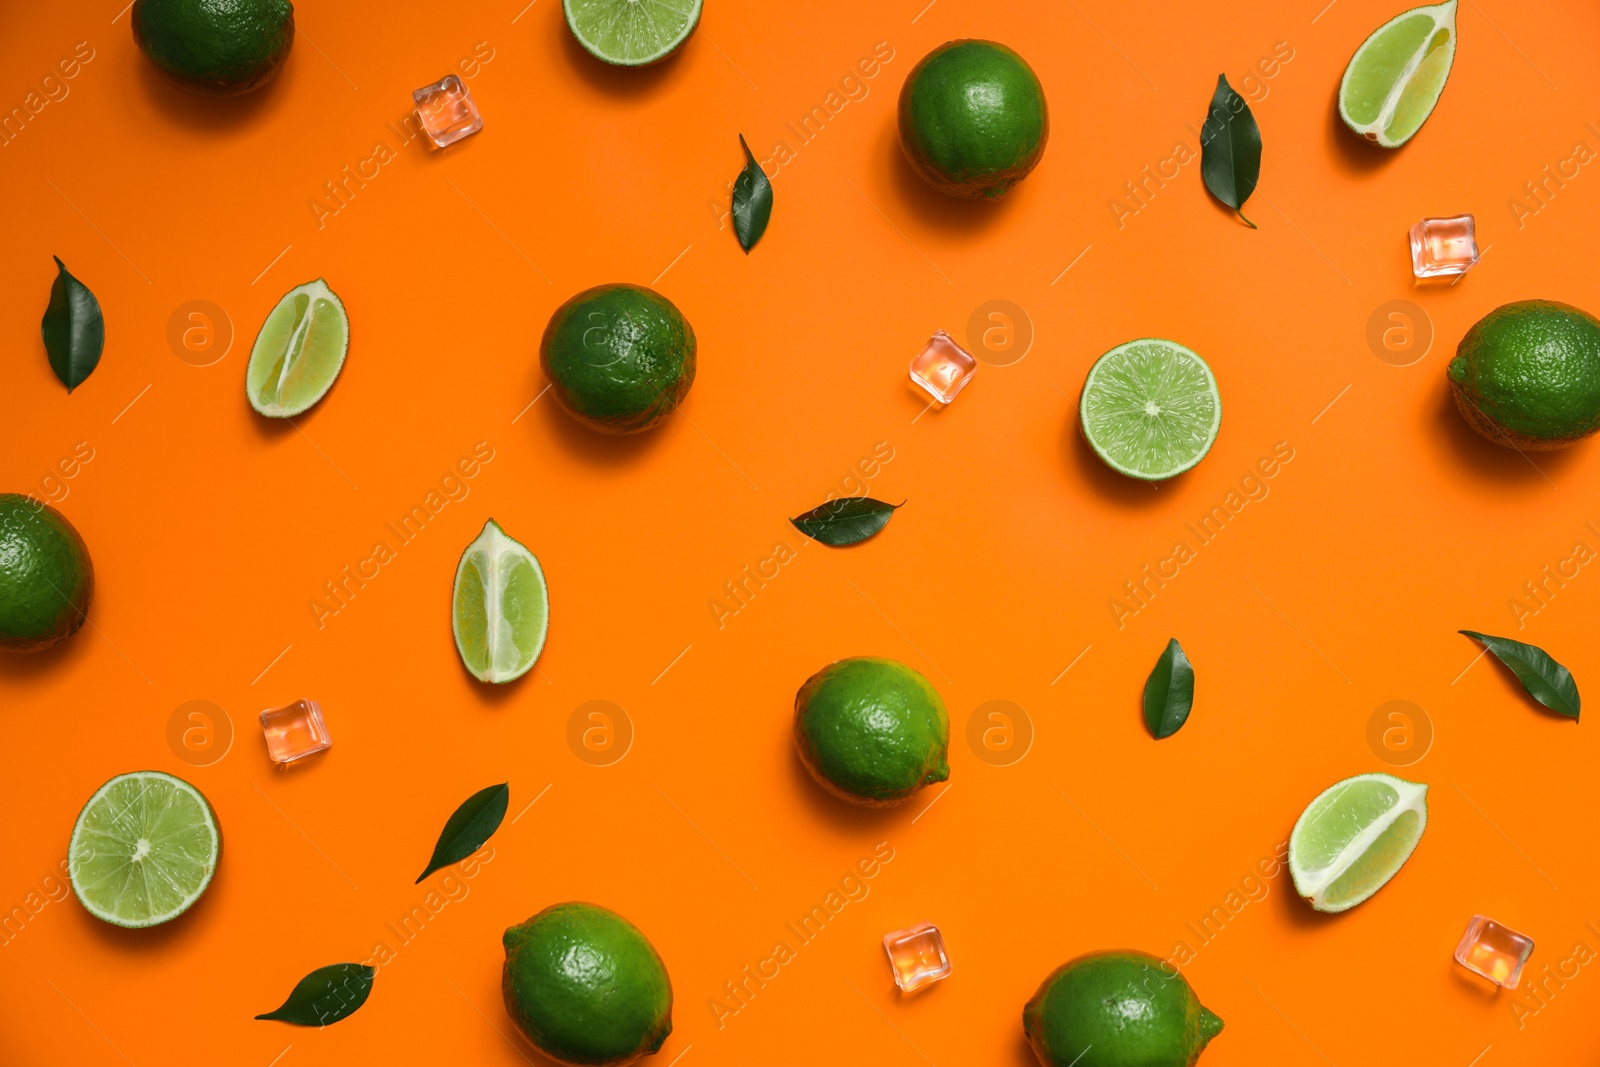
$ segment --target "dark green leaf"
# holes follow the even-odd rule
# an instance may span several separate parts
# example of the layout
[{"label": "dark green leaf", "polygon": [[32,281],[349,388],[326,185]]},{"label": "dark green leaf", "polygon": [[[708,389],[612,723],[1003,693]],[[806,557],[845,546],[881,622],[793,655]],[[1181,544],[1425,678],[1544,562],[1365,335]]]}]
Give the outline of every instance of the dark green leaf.
[{"label": "dark green leaf", "polygon": [[1203,179],[1209,191],[1220,201],[1234,210],[1247,225],[1256,228],[1242,213],[1242,207],[1257,187],[1262,147],[1259,128],[1246,101],[1229,86],[1224,75],[1220,75],[1201,134]]},{"label": "dark green leaf", "polygon": [[1163,739],[1175,733],[1185,724],[1192,706],[1194,690],[1194,671],[1176,638],[1170,640],[1147,679],[1143,694],[1143,712],[1147,727],[1155,739]]},{"label": "dark green leaf", "polygon": [[299,981],[281,1006],[274,1011],[256,1016],[257,1020],[275,1020],[302,1026],[325,1026],[343,1019],[361,1007],[369,996],[375,976],[374,967],[353,963],[338,963],[314,970]]},{"label": "dark green leaf", "polygon": [[463,802],[449,818],[439,838],[427,867],[417,879],[417,884],[438,869],[466,858],[478,849],[498,828],[506,813],[509,800],[508,783],[502,783],[478,791]]},{"label": "dark green leaf", "polygon": [[93,372],[100,359],[104,342],[104,323],[99,303],[91,291],[68,272],[59,257],[53,257],[58,268],[58,274],[52,285],[49,303],[42,322],[42,336],[53,371],[70,392]]},{"label": "dark green leaf", "polygon": [[894,511],[904,505],[892,505],[869,497],[847,497],[831,501],[789,520],[800,532],[813,539],[830,546],[848,546],[864,540],[879,532],[888,522]]},{"label": "dark green leaf", "polygon": [[735,181],[732,196],[732,212],[736,236],[746,253],[760,240],[767,226],[773,206],[772,187],[761,166],[751,153],[741,134],[740,143],[748,162]]},{"label": "dark green leaf", "polygon": [[1462,629],[1460,633],[1482,642],[1493,655],[1513,672],[1527,692],[1539,703],[1563,715],[1578,718],[1580,711],[1580,696],[1574,679],[1568,669],[1554,660],[1540,648],[1505,638]]}]

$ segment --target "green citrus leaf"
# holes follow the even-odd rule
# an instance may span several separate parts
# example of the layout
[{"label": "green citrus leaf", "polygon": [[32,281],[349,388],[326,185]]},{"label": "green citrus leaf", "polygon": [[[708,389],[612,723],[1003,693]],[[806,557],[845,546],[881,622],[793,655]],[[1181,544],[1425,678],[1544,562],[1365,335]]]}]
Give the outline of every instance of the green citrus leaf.
[{"label": "green citrus leaf", "polygon": [[59,272],[52,285],[49,303],[42,321],[41,333],[52,369],[69,393],[92,373],[100,359],[104,343],[104,323],[99,303],[91,291],[70,273],[58,257],[53,257]]},{"label": "green citrus leaf", "polygon": [[868,497],[848,497],[828,502],[789,520],[801,533],[824,544],[836,547],[852,545],[871,537],[885,527],[894,511],[904,505],[893,505]]},{"label": "green citrus leaf", "polygon": [[769,220],[773,205],[772,187],[761,166],[752,155],[744,138],[740,134],[740,143],[748,162],[735,181],[732,196],[732,210],[735,232],[741,246],[747,253],[761,239]]},{"label": "green citrus leaf", "polygon": [[416,880],[417,884],[438,869],[466,858],[482,846],[499,827],[506,813],[509,800],[508,782],[479,790],[464,801],[449,818],[439,838],[427,867]]},{"label": "green citrus leaf", "polygon": [[1259,128],[1246,101],[1228,85],[1225,75],[1220,75],[1201,134],[1203,179],[1208,190],[1221,202],[1234,210],[1247,225],[1256,228],[1242,213],[1242,207],[1256,188],[1259,176],[1262,146]]},{"label": "green citrus leaf", "polygon": [[369,997],[375,975],[374,967],[353,963],[338,963],[314,970],[299,981],[281,1006],[274,1011],[256,1016],[257,1020],[274,1020],[302,1026],[325,1026],[341,1020],[359,1009]]},{"label": "green citrus leaf", "polygon": [[1192,706],[1194,690],[1194,673],[1191,664],[1176,638],[1170,640],[1147,679],[1143,694],[1143,711],[1146,724],[1154,738],[1163,739],[1175,733],[1185,724]]},{"label": "green citrus leaf", "polygon": [[1571,672],[1538,647],[1508,639],[1460,629],[1462,634],[1482,642],[1493,655],[1513,672],[1526,691],[1539,703],[1561,714],[1578,719],[1580,711],[1580,696]]}]

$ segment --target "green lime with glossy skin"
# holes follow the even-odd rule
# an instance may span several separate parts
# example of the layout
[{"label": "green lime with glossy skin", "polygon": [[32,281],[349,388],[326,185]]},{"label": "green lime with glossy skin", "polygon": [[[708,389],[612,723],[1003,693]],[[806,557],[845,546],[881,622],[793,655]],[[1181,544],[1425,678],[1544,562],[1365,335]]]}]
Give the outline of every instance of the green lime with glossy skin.
[{"label": "green lime with glossy skin", "polygon": [[1524,451],[1564,448],[1600,430],[1600,321],[1583,310],[1556,301],[1526,300],[1499,306],[1479,320],[1464,336],[1446,370],[1457,406],[1470,425],[1489,440]]},{"label": "green lime with glossy skin", "polygon": [[944,44],[924,57],[908,75],[899,98],[899,131],[902,148],[913,169],[936,190],[954,197],[997,199],[1038,165],[1050,132],[1044,91],[1034,71],[1020,55],[1004,45],[984,40],[958,40]]},{"label": "green lime with glossy skin", "polygon": [[1086,953],[1052,971],[1023,1009],[1024,1033],[1044,1067],[1191,1067],[1211,1039],[1223,1029],[1223,1020],[1201,1005],[1187,981],[1159,958],[1135,951]]},{"label": "green lime with glossy skin", "polygon": [[622,283],[598,286],[579,293],[556,309],[545,329],[540,346],[541,365],[559,405],[590,427],[611,434],[633,434],[656,426],[687,395],[696,374],[696,341],[694,331],[677,307],[659,293],[642,286]]},{"label": "green lime with glossy skin", "polygon": [[90,555],[79,533],[59,511],[28,496],[10,493],[0,494],[0,650],[31,651],[47,648],[69,637],[83,625],[93,595],[94,575]]},{"label": "green lime with glossy skin", "polygon": [[671,1031],[672,990],[664,963],[644,935],[623,917],[598,905],[570,901],[547,908],[504,932],[503,998],[509,1015],[538,1050],[562,1063],[581,1065],[621,1065],[658,1051]]},{"label": "green lime with glossy skin", "polygon": [[868,806],[886,806],[904,801],[924,786],[948,779],[949,720],[942,699],[923,675],[897,660],[870,657],[855,657],[834,662],[816,673],[796,692],[793,734],[801,760],[816,780],[837,797]]},{"label": "green lime with glossy skin", "polygon": [[247,93],[264,85],[275,76],[291,50],[294,36],[293,5],[287,0],[135,0],[130,16],[136,43],[156,68],[181,88],[201,95],[232,96]]}]

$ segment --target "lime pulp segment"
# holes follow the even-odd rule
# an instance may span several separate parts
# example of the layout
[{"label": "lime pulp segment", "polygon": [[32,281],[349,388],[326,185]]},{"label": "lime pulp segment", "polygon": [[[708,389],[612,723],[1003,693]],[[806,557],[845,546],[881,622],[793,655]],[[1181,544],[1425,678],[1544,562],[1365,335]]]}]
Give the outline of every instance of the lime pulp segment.
[{"label": "lime pulp segment", "polygon": [[149,927],[168,921],[188,909],[203,893],[213,877],[220,853],[220,834],[212,808],[198,790],[182,780],[160,772],[144,771],[117,776],[103,785],[84,806],[73,829],[69,847],[69,878],[82,905],[99,919],[124,927]]},{"label": "lime pulp segment", "polygon": [[1340,912],[1363,902],[1389,881],[1411,855],[1426,825],[1426,786],[1383,774],[1365,774],[1341,781],[1318,796],[1303,812],[1290,837],[1289,863],[1297,890],[1317,911]]},{"label": "lime pulp segment", "polygon": [[1416,8],[1397,16],[1369,36],[1351,59],[1340,85],[1339,106],[1342,118],[1356,133],[1384,147],[1397,147],[1410,139],[1428,118],[1441,95],[1452,65],[1456,47],[1456,0]]},{"label": "lime pulp segment", "polygon": [[508,536],[491,518],[480,535],[465,551],[458,565],[453,592],[453,627],[458,651],[466,668],[477,680],[496,683],[510,682],[530,670],[543,648],[547,633],[549,609],[547,585],[538,560],[520,543]]},{"label": "lime pulp segment", "polygon": [[641,66],[663,59],[678,47],[696,29],[701,13],[701,0],[564,0],[563,8],[570,31],[587,51],[606,62],[618,65]]},{"label": "lime pulp segment", "polygon": [[287,417],[302,413],[324,397],[341,371],[348,348],[349,321],[341,299],[320,278],[287,292],[268,316],[256,338],[247,369],[247,395],[255,410],[268,417]]},{"label": "lime pulp segment", "polygon": [[1194,467],[1210,450],[1220,426],[1221,402],[1214,376],[1203,360],[1188,348],[1168,340],[1142,339],[1125,343],[1104,354],[1092,367],[1085,382],[1080,405],[1081,426],[1086,439],[1103,460],[1119,472],[1135,478],[1160,481]]}]

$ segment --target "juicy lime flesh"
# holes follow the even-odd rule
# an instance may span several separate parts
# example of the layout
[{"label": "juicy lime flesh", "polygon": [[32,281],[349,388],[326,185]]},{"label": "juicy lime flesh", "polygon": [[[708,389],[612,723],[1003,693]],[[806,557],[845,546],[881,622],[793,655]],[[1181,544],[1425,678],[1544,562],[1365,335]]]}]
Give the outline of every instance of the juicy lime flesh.
[{"label": "juicy lime flesh", "polygon": [[1364,137],[1385,147],[1398,147],[1410,139],[1429,117],[1445,86],[1454,59],[1456,0],[1417,8],[1399,15],[1373,33],[1360,47],[1347,66],[1339,91],[1339,110],[1346,123]]},{"label": "juicy lime flesh", "polygon": [[1427,46],[1427,52],[1402,91],[1391,119],[1385,129],[1385,135],[1391,141],[1402,142],[1414,135],[1430,114],[1449,74],[1453,56],[1449,47],[1452,32],[1441,27]]},{"label": "juicy lime flesh", "polygon": [[67,638],[83,625],[93,592],[93,567],[86,547],[74,527],[56,509],[19,494],[0,494],[0,650],[25,651],[45,648]]},{"label": "juicy lime flesh", "polygon": [[904,153],[919,174],[942,192],[965,197],[997,198],[1029,173],[1040,159],[1049,134],[1046,99],[1035,73],[1022,57],[1003,45],[977,39],[950,42],[928,54],[908,76],[899,101],[899,132]]},{"label": "juicy lime flesh", "polygon": [[464,663],[473,676],[482,679],[489,671],[490,663],[489,630],[485,573],[489,568],[489,561],[485,554],[473,555],[463,562],[456,582],[454,600],[454,617],[457,641]]},{"label": "juicy lime flesh", "polygon": [[1319,911],[1334,912],[1348,909],[1370,897],[1397,873],[1415,848],[1426,825],[1426,786],[1382,774],[1358,775],[1330,787],[1310,803],[1297,822],[1290,839],[1289,864],[1297,891]]},{"label": "juicy lime flesh", "polygon": [[664,57],[680,45],[694,29],[700,17],[701,0],[565,0],[564,8],[570,31],[588,51],[607,62],[623,65],[643,65]]},{"label": "juicy lime flesh", "polygon": [[100,789],[82,811],[70,841],[69,870],[74,890],[87,909],[104,920],[123,926],[150,926],[169,920],[187,909],[205,889],[212,878],[220,850],[220,836],[209,805],[193,787],[173,777],[155,772],[139,772],[115,778]]},{"label": "juicy lime flesh", "polygon": [[510,681],[529,671],[543,648],[548,626],[548,594],[543,572],[528,550],[506,534],[491,520],[479,538],[468,548],[458,568],[453,598],[455,632],[458,649],[468,671],[481,681],[500,682]]},{"label": "juicy lime flesh", "polygon": [[321,280],[299,287],[284,296],[269,315],[254,344],[247,373],[247,386],[252,404],[262,415],[287,416],[301,413],[321,399],[331,387],[342,368],[348,346],[349,326],[345,311],[335,294]]},{"label": "juicy lime flesh", "polygon": [[948,716],[941,698],[924,676],[895,660],[861,657],[831,663],[809,679],[796,695],[794,733],[801,760],[822,785],[841,797],[866,804],[892,804],[908,797],[922,786],[948,779]]},{"label": "juicy lime flesh", "polygon": [[1365,125],[1377,120],[1394,87],[1435,25],[1433,16],[1423,13],[1413,13],[1380,30],[1360,51],[1358,60],[1353,60],[1350,76],[1344,87],[1341,100],[1348,118]]},{"label": "juicy lime flesh", "polygon": [[1385,831],[1365,850],[1361,856],[1323,892],[1324,905],[1336,907],[1366,899],[1383,886],[1410,854],[1420,834],[1421,817],[1417,811],[1409,810],[1400,813]]},{"label": "juicy lime flesh", "polygon": [[502,991],[508,1013],[535,1047],[562,1062],[578,1064],[620,1064],[659,1049],[671,1031],[672,990],[665,966],[645,935],[621,916],[593,904],[573,902],[555,905],[505,931]]},{"label": "juicy lime flesh", "polygon": [[1215,381],[1207,365],[1194,353],[1171,342],[1147,339],[1118,347],[1101,358],[1090,371],[1080,406],[1084,434],[1100,456],[1121,473],[1150,480],[1168,477],[1193,467],[1210,449],[1220,424],[1221,405]]},{"label": "juicy lime flesh", "polygon": [[1323,870],[1332,865],[1357,836],[1398,802],[1400,796],[1393,787],[1382,781],[1366,780],[1347,783],[1333,793],[1319,798],[1307,812],[1296,836],[1296,853],[1302,867],[1311,872]]}]

